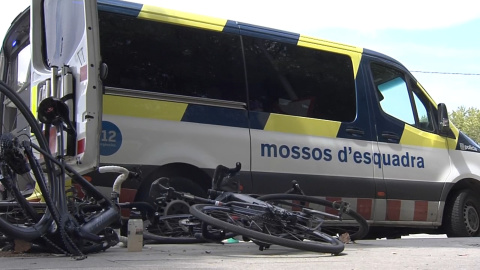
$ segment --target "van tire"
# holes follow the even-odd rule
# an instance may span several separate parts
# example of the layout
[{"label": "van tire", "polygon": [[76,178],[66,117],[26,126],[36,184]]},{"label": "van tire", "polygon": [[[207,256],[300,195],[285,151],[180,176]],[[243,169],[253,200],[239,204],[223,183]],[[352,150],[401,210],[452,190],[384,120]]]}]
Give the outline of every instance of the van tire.
[{"label": "van tire", "polygon": [[466,237],[479,236],[480,232],[480,201],[472,190],[461,190],[454,195],[446,206],[445,226],[447,237]]}]

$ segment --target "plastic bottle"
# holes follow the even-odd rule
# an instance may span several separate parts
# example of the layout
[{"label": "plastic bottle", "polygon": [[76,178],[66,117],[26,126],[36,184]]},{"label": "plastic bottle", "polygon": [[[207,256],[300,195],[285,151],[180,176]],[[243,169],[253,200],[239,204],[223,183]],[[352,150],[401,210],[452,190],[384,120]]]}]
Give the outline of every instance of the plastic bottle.
[{"label": "plastic bottle", "polygon": [[136,211],[136,209],[132,209],[130,217],[128,221],[127,247],[129,252],[137,252],[142,250],[143,246],[143,221],[140,212]]}]

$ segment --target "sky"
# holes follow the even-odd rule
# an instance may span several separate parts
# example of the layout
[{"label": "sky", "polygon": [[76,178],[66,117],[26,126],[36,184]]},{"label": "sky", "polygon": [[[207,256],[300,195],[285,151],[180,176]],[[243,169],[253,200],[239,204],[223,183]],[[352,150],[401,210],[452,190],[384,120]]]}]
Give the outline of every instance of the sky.
[{"label": "sky", "polygon": [[[280,0],[246,0],[240,1],[214,0],[146,0],[142,2],[169,8],[290,31],[306,35],[374,50],[393,57],[407,67],[437,103],[443,102],[451,112],[461,106],[480,108],[480,9],[476,0],[458,0],[454,1],[436,0],[405,0],[401,1],[363,0],[323,1],[301,0],[290,1]],[[28,0],[2,1],[0,9],[0,33],[3,37],[13,19],[30,4]]]}]

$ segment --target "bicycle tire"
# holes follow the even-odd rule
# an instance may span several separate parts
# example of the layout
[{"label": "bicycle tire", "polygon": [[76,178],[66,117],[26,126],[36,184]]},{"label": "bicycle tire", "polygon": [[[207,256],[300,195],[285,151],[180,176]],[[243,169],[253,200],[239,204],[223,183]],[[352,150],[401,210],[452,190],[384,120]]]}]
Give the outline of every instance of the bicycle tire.
[{"label": "bicycle tire", "polygon": [[[315,252],[338,254],[344,250],[344,244],[331,236],[318,231],[304,231],[295,227],[295,225],[285,227],[289,231],[265,230],[262,228],[254,229],[251,225],[257,226],[259,222],[263,222],[262,227],[278,227],[278,223],[273,222],[261,214],[245,214],[249,212],[248,205],[238,209],[227,206],[216,206],[205,204],[197,204],[191,206],[190,210],[191,214],[195,216],[204,222],[212,225],[251,239],[255,242],[259,241],[266,244],[273,244],[296,249]],[[299,231],[299,235],[295,235],[295,231]],[[288,234],[288,238],[281,235]],[[311,241],[303,241],[306,239]]]},{"label": "bicycle tire", "polygon": [[144,221],[144,239],[149,241],[153,244],[191,244],[205,242],[205,240],[195,237],[195,232],[199,230],[200,222],[198,222],[198,225],[192,223],[191,228],[189,228],[180,224],[185,220],[189,220],[192,216],[189,214],[179,214],[175,215],[169,215],[158,217],[157,216],[157,220],[152,223],[148,221]]},{"label": "bicycle tire", "polygon": [[[15,129],[13,126],[5,127],[5,119],[1,119],[2,127],[1,158],[4,162],[5,167],[14,172],[18,176],[27,169],[19,167],[19,163],[6,153],[5,146],[9,147],[13,140],[17,140],[21,143],[26,142],[31,143],[32,136],[38,147],[50,154],[47,142],[38,123],[33,115],[16,92],[9,88],[5,83],[0,81],[0,91],[2,95],[8,99],[4,108],[13,108],[19,111],[13,117],[13,123],[17,124],[23,121],[28,126],[21,126]],[[45,234],[51,223],[52,219],[58,220],[55,213],[47,210],[43,216],[37,221],[27,225],[23,224],[14,224],[5,219],[0,218],[0,231],[11,237],[27,241],[32,241]],[[42,192],[47,195],[50,192],[54,192],[52,183],[54,178],[53,173],[53,165],[47,156],[44,163],[45,170],[41,169],[39,164],[29,158],[34,155],[32,152],[25,157],[29,159],[30,168],[33,173]],[[13,195],[20,208],[25,209],[31,208],[30,202],[26,201],[24,197],[20,194],[14,193]],[[50,209],[54,209],[54,203],[46,198],[45,202]],[[38,178],[43,176],[47,175],[47,183]],[[30,126],[30,130],[26,129]],[[3,116],[5,117],[5,110]],[[14,160],[9,162],[10,159]]]},{"label": "bicycle tire", "polygon": [[[328,215],[324,215],[320,218],[326,219],[321,226],[321,230],[330,234],[331,235],[341,235],[347,232],[352,241],[361,239],[366,236],[369,230],[369,226],[366,220],[359,214],[355,211],[347,207],[342,210],[337,209],[338,202],[333,202],[310,196],[291,194],[271,194],[258,197],[258,199],[279,206],[288,210],[292,210],[292,208],[298,211],[299,210],[305,208],[313,209],[319,211],[319,215],[325,212]],[[338,215],[341,214],[342,220],[336,219],[328,214]]]},{"label": "bicycle tire", "polygon": [[209,242],[219,242],[226,239],[235,237],[237,235],[230,232],[226,232],[223,230],[212,226],[204,227],[206,223],[203,223],[196,217],[190,214],[176,214],[174,215],[168,215],[157,217],[157,219],[152,223],[148,220],[144,222],[144,240],[145,240],[152,244],[189,244]]},{"label": "bicycle tire", "polygon": [[[20,175],[33,177],[41,192],[46,205],[46,209],[40,218],[35,217],[33,203],[26,200],[20,192],[14,192],[13,196],[19,208],[24,209],[24,217],[33,216],[33,222],[27,222],[22,224],[10,222],[0,215],[0,232],[13,239],[19,239],[34,243],[38,242],[51,247],[63,253],[72,255],[84,259],[82,252],[93,252],[105,249],[118,243],[118,237],[108,226],[120,218],[118,209],[110,200],[70,166],[51,154],[46,137],[43,133],[41,125],[17,93],[7,86],[4,82],[0,81],[0,91],[2,100],[6,98],[3,109],[8,108],[8,114],[4,113],[1,119],[2,129],[0,136],[0,168],[4,178],[9,176],[11,180],[17,181]],[[67,197],[64,185],[67,173],[73,181],[81,186],[85,194],[94,200],[84,201],[101,207],[104,211],[87,213],[80,210],[80,202],[76,203],[74,198]],[[50,130],[51,124],[47,122],[44,127],[47,134]],[[63,126],[57,124],[57,128],[61,134]],[[53,221],[58,229],[51,231]]]}]

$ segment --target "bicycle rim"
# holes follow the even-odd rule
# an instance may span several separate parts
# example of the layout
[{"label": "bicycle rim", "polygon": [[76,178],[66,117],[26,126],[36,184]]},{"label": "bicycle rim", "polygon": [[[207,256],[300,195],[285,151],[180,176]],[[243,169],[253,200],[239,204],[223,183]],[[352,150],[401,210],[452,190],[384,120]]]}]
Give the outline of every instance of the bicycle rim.
[{"label": "bicycle rim", "polygon": [[144,224],[144,239],[149,240],[153,243],[164,244],[184,244],[205,242],[204,240],[196,238],[195,234],[201,232],[200,225],[201,222],[195,219],[189,214],[180,214],[176,215],[169,215],[157,217],[153,222],[145,221]]},{"label": "bicycle rim", "polygon": [[[268,195],[260,196],[259,199],[283,208],[290,211],[300,211],[307,212],[314,218],[315,216],[323,220],[321,227],[321,231],[332,235],[344,235],[346,232],[352,241],[362,239],[368,233],[369,227],[367,222],[363,217],[349,207],[339,208],[339,202],[332,202],[318,198],[309,196],[293,194],[270,194]],[[309,212],[308,209],[314,210]]]},{"label": "bicycle rim", "polygon": [[338,254],[344,250],[344,244],[327,234],[297,225],[282,224],[282,220],[267,216],[262,213],[253,213],[249,214],[250,210],[246,206],[238,208],[234,207],[217,206],[198,204],[190,207],[191,214],[195,216],[201,220],[218,228],[222,228],[226,230],[251,239],[255,242],[259,242],[267,245],[273,244],[301,250],[316,252]]}]

